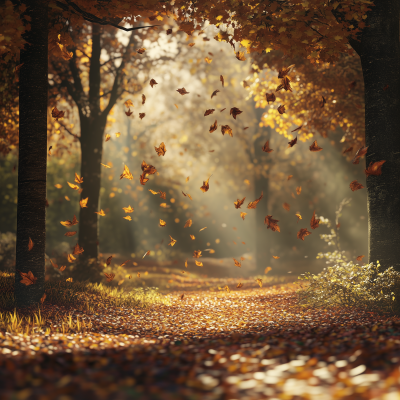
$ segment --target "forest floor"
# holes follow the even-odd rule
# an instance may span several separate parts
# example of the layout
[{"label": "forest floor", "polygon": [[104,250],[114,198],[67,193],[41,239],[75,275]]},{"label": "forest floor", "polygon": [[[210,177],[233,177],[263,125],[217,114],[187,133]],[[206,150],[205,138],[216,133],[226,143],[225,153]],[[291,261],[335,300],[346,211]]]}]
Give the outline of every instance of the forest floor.
[{"label": "forest floor", "polygon": [[[155,399],[225,400],[242,399],[373,399],[394,400],[400,398],[400,318],[384,318],[375,314],[351,309],[302,309],[297,305],[296,285],[289,283],[266,287],[232,286],[232,290],[210,290],[204,286],[183,292],[174,290],[167,294],[168,304],[157,304],[145,309],[109,308],[95,309],[92,314],[72,309],[74,319],[78,314],[84,320],[93,322],[87,333],[59,333],[31,335],[0,333],[0,400],[28,400]],[[44,303],[43,308],[53,308],[64,315],[72,310]]]}]

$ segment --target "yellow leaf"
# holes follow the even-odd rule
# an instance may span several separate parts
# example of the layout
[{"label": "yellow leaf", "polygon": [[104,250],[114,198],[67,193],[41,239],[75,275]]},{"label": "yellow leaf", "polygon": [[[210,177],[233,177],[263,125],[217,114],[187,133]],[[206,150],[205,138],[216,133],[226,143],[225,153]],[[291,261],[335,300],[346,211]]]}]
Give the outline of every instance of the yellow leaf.
[{"label": "yellow leaf", "polygon": [[79,201],[81,208],[87,208],[87,206],[88,198],[80,200],[80,203]]},{"label": "yellow leaf", "polygon": [[124,217],[123,218],[130,221],[132,220],[131,216],[126,216]]},{"label": "yellow leaf", "polygon": [[62,187],[62,185],[60,184],[55,184],[57,185],[53,185],[58,189],[61,189]]},{"label": "yellow leaf", "polygon": [[105,137],[105,142],[109,141],[111,139],[111,135],[110,134],[106,134]]},{"label": "yellow leaf", "polygon": [[123,209],[125,212],[126,213],[131,213],[135,210],[129,205],[128,207],[123,207]]},{"label": "yellow leaf", "polygon": [[101,208],[100,212],[94,212],[97,214],[101,216],[105,216],[105,214],[103,210]]},{"label": "yellow leaf", "polygon": [[73,184],[69,182],[67,182],[70,187],[75,190],[79,190],[81,188],[77,185]]}]

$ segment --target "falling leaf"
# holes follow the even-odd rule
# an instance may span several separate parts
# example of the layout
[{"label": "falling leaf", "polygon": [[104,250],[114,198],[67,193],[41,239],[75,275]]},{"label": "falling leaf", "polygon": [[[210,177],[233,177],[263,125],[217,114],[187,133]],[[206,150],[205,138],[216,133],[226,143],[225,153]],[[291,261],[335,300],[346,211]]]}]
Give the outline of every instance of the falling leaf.
[{"label": "falling leaf", "polygon": [[350,187],[352,191],[360,190],[361,189],[365,187],[356,180],[355,180],[350,183]]},{"label": "falling leaf", "polygon": [[77,231],[69,231],[71,232],[66,232],[64,235],[64,236],[69,237],[71,237],[77,234]]},{"label": "falling leaf", "polygon": [[132,220],[131,216],[127,216],[123,217],[123,218],[129,221],[133,221]]},{"label": "falling leaf", "polygon": [[285,105],[280,105],[277,110],[278,110],[279,114],[281,114],[285,113],[286,109],[285,111]]},{"label": "falling leaf", "polygon": [[106,265],[110,265],[111,261],[113,257],[114,256],[109,256],[111,257],[108,257],[106,261]]},{"label": "falling leaf", "polygon": [[124,261],[121,265],[120,263],[120,267],[122,267],[127,264],[130,260],[129,258],[128,260]]},{"label": "falling leaf", "polygon": [[46,293],[44,293],[40,300],[41,303],[43,304],[45,300],[46,296]]},{"label": "falling leaf", "polygon": [[205,57],[205,60],[209,65],[212,61],[213,60],[207,57]]},{"label": "falling leaf", "polygon": [[73,218],[71,222],[71,220],[64,221],[60,221],[60,223],[64,226],[68,227],[78,224],[79,221],[77,221],[75,214]]},{"label": "falling leaf", "polygon": [[54,118],[57,122],[59,118],[63,118],[65,113],[64,111],[60,111],[56,108],[58,107],[54,107],[51,114],[53,118]]},{"label": "falling leaf", "polygon": [[134,112],[130,110],[130,107],[127,112],[126,110],[125,113],[128,117],[132,115],[133,113]]},{"label": "falling leaf", "polygon": [[58,189],[61,189],[62,187],[62,185],[60,184],[55,184],[57,185],[53,185]]},{"label": "falling leaf", "polygon": [[366,256],[364,255],[359,255],[361,256],[357,256],[356,260],[358,261],[362,261],[362,259]]},{"label": "falling leaf", "polygon": [[136,51],[140,54],[142,54],[147,50],[144,48],[140,48]]},{"label": "falling leaf", "polygon": [[267,92],[266,97],[266,99],[269,105],[270,100],[271,102],[275,102],[276,98],[275,94],[274,93],[268,94]]},{"label": "falling leaf", "polygon": [[190,233],[190,238],[193,240],[195,240],[195,236],[191,234]]},{"label": "falling leaf", "polygon": [[240,209],[243,204],[246,197],[245,196],[242,200],[238,199],[234,203],[236,209]]},{"label": "falling leaf", "polygon": [[234,107],[230,109],[230,116],[231,114],[236,121],[236,116],[242,113],[243,112],[236,107]]},{"label": "falling leaf", "polygon": [[315,229],[319,227],[320,219],[316,219],[315,215],[315,211],[314,209],[313,215],[311,219],[310,225],[312,229]]},{"label": "falling leaf", "polygon": [[100,164],[106,168],[111,168],[111,167],[105,164],[102,163]]},{"label": "falling leaf", "polygon": [[265,274],[269,274],[267,273],[273,269],[269,266],[267,266],[264,272]]},{"label": "falling leaf", "polygon": [[237,51],[235,54],[236,58],[241,61],[245,61],[246,59],[244,55],[244,52]]},{"label": "falling leaf", "polygon": [[195,260],[195,262],[196,266],[203,267],[203,263],[199,261]]},{"label": "falling leaf", "polygon": [[142,120],[145,116],[147,114],[143,113],[139,113],[139,118]]},{"label": "falling leaf", "polygon": [[244,217],[248,214],[245,212],[241,212],[240,215],[243,220],[246,218]]},{"label": "falling leaf", "polygon": [[359,149],[357,151],[352,161],[353,164],[359,164],[359,159],[367,153],[368,147],[368,146],[366,147],[362,147]]},{"label": "falling leaf", "polygon": [[240,262],[234,258],[233,258],[235,266],[240,267],[241,267],[241,262]]},{"label": "falling leaf", "polygon": [[18,271],[22,278],[23,279],[19,282],[27,286],[31,285],[35,283],[36,283],[37,279],[30,270],[28,273],[23,273],[25,272]]},{"label": "falling leaf", "polygon": [[198,231],[200,232],[208,228],[206,227],[202,228]]},{"label": "falling leaf", "polygon": [[170,242],[169,244],[168,242],[168,246],[169,246],[173,247],[174,245],[177,241],[178,240],[173,239],[172,236],[169,235],[171,241]]},{"label": "falling leaf", "polygon": [[212,93],[211,98],[212,99],[215,95],[216,97],[217,93],[221,92],[218,90],[216,90]]},{"label": "falling leaf", "polygon": [[67,257],[69,262],[72,263],[77,259],[71,254],[67,254],[69,255]]},{"label": "falling leaf", "polygon": [[290,205],[289,204],[285,202],[284,204],[283,202],[283,208],[288,211],[290,210]]},{"label": "falling leaf", "polygon": [[168,35],[172,33],[172,29],[170,28],[166,30],[166,34]]},{"label": "falling leaf", "polygon": [[258,278],[257,279],[256,281],[259,285],[261,289],[262,286],[262,279]]},{"label": "falling leaf", "polygon": [[185,194],[182,190],[182,194],[186,197],[189,197],[192,201],[192,198],[190,194],[189,193]]},{"label": "falling leaf", "polygon": [[302,125],[298,127],[292,131],[290,132],[293,132],[297,131],[301,129],[303,125]]},{"label": "falling leaf", "polygon": [[196,44],[192,42],[192,43],[187,44],[189,45],[187,46],[192,47]]},{"label": "falling leaf", "polygon": [[378,176],[382,174],[381,168],[382,166],[386,161],[387,160],[381,160],[383,161],[374,162],[370,162],[369,166],[368,167],[365,171],[367,177],[371,175],[373,175]]},{"label": "falling leaf", "polygon": [[77,185],[73,184],[69,182],[67,182],[70,187],[75,190],[79,190],[81,188]]},{"label": "falling leaf", "polygon": [[302,191],[301,186],[297,187],[296,186],[296,191],[297,195],[300,195],[301,193],[301,189]]},{"label": "falling leaf", "polygon": [[133,107],[134,106],[132,101],[129,99],[124,102],[126,103],[124,103],[127,108]]},{"label": "falling leaf", "polygon": [[94,212],[100,216],[105,216],[105,214],[103,210],[101,208],[100,212]]},{"label": "falling leaf", "polygon": [[268,215],[265,217],[264,224],[267,224],[267,229],[271,229],[274,233],[275,231],[280,232],[280,228],[277,224],[278,221],[279,223],[279,220],[276,220],[272,218],[272,215]]},{"label": "falling leaf", "polygon": [[87,206],[88,198],[80,200],[79,205],[80,203],[81,208],[87,208]]},{"label": "falling leaf", "polygon": [[79,184],[83,183],[83,177],[80,177],[76,172],[75,174],[75,179],[74,181]]},{"label": "falling leaf", "polygon": [[250,87],[250,86],[244,79],[243,83],[243,87],[245,88]]},{"label": "falling leaf", "polygon": [[222,125],[221,128],[222,135],[225,135],[225,133],[232,137],[233,137],[232,129],[228,126],[230,125]]},{"label": "falling leaf", "polygon": [[178,90],[176,91],[182,95],[188,94],[191,92],[187,92],[185,88],[184,87],[180,89],[176,89]]},{"label": "falling leaf", "polygon": [[53,259],[50,259],[50,261],[52,265],[55,269],[58,269],[58,265],[51,260]]},{"label": "falling leaf", "polygon": [[239,282],[236,287],[239,288],[240,288],[244,285],[240,282]]},{"label": "falling leaf", "polygon": [[279,259],[281,257],[277,256],[273,256],[274,259]]},{"label": "falling leaf", "polygon": [[107,282],[111,282],[114,279],[115,275],[114,273],[109,273],[111,274],[105,273],[104,274],[107,280]]},{"label": "falling leaf", "polygon": [[188,267],[187,258],[185,262],[185,267],[187,268]]},{"label": "falling leaf", "polygon": [[124,169],[123,173],[120,175],[120,179],[127,178],[125,179],[133,180],[133,176],[130,171],[128,167],[126,165],[125,164]]},{"label": "falling leaf", "polygon": [[150,86],[153,88],[154,85],[159,84],[153,79],[151,79],[150,82]]},{"label": "falling leaf", "polygon": [[48,155],[51,156],[52,155],[51,152],[52,146],[50,146],[48,150]]},{"label": "falling leaf", "polygon": [[84,252],[84,249],[81,247],[80,247],[78,243],[77,243],[74,248],[73,251],[73,255],[78,255]]},{"label": "falling leaf", "polygon": [[219,111],[222,112],[227,108],[224,108]]},{"label": "falling leaf", "polygon": [[143,93],[142,95],[142,105],[144,105],[146,100],[146,97]]},{"label": "falling leaf", "polygon": [[297,135],[294,139],[288,142],[289,145],[288,148],[291,147],[293,147],[297,142]]},{"label": "falling leaf", "polygon": [[28,251],[31,251],[34,245],[34,244],[31,238],[29,237],[28,247]]},{"label": "falling leaf", "polygon": [[304,241],[304,238],[312,233],[308,231],[307,228],[302,228],[304,229],[300,229],[300,230],[297,234],[297,238],[298,238]]},{"label": "falling leaf", "polygon": [[264,145],[263,147],[262,145],[262,151],[268,153],[272,152],[273,150],[274,149],[270,149],[269,146],[269,139]]},{"label": "falling leaf", "polygon": [[322,101],[320,103],[320,108],[323,108],[326,103],[326,99],[322,96]]},{"label": "falling leaf", "polygon": [[315,152],[321,151],[324,148],[322,148],[317,145],[317,141],[314,141],[310,147],[309,146],[310,151]]},{"label": "falling leaf", "polygon": [[71,277],[72,278],[68,278],[67,277],[66,282],[71,282],[72,283],[73,282],[73,278]]},{"label": "falling leaf", "polygon": [[154,146],[155,150],[159,157],[160,156],[164,156],[167,150],[166,149],[164,142],[161,142],[160,146],[158,147]]},{"label": "falling leaf", "polygon": [[209,190],[209,180],[211,176],[205,181],[203,181],[203,185],[200,188],[204,194],[206,192]]},{"label": "falling leaf", "polygon": [[164,220],[160,219],[159,222],[159,226],[161,227],[165,227],[166,226],[166,222]]},{"label": "falling leaf", "polygon": [[287,180],[290,180],[293,176],[294,175],[288,175]]},{"label": "falling leaf", "polygon": [[118,285],[121,285],[124,281],[124,279],[121,279],[118,283]]},{"label": "falling leaf", "polygon": [[216,109],[207,109],[204,114],[204,116],[207,116],[212,114],[215,110]]},{"label": "falling leaf", "polygon": [[198,258],[202,257],[201,252],[201,250],[195,250],[193,254],[193,258]]},{"label": "falling leaf", "polygon": [[211,133],[215,131],[216,131],[217,127],[218,127],[217,120],[215,120],[214,124],[210,126],[209,133]]},{"label": "falling leaf", "polygon": [[105,137],[105,142],[109,141],[111,139],[111,135],[110,134],[106,134]]},{"label": "falling leaf", "polygon": [[256,208],[258,203],[260,202],[263,197],[263,192],[262,192],[260,197],[254,201],[253,202],[249,202],[249,204],[247,206],[248,209],[254,209]]},{"label": "falling leaf", "polygon": [[283,68],[279,70],[278,78],[281,79],[285,77],[289,74],[291,70],[295,65],[296,64],[294,64],[287,67],[283,67]]},{"label": "falling leaf", "polygon": [[192,223],[192,220],[190,219],[188,219],[185,224],[184,227],[184,228],[189,227],[191,227]]},{"label": "falling leaf", "polygon": [[300,213],[296,213],[295,216],[297,216],[298,220],[297,222],[300,220],[302,220],[302,217]]},{"label": "falling leaf", "polygon": [[180,297],[181,301],[182,299],[183,301],[184,295],[183,293]]},{"label": "falling leaf", "polygon": [[66,266],[61,266],[59,270],[61,272],[63,272],[66,268]]},{"label": "falling leaf", "polygon": [[222,84],[222,87],[224,87],[224,79],[222,75],[220,75],[220,80]]}]

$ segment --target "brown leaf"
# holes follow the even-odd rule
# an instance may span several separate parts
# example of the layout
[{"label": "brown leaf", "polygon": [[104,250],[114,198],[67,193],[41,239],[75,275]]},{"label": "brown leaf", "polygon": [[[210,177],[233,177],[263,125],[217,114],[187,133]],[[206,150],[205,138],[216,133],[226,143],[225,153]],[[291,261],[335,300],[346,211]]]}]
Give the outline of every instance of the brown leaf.
[{"label": "brown leaf", "polygon": [[293,176],[294,175],[288,175],[287,180],[290,180]]},{"label": "brown leaf", "polygon": [[355,180],[350,183],[350,189],[353,191],[359,190],[365,187],[356,180]]},{"label": "brown leaf", "polygon": [[222,75],[220,75],[220,80],[222,84],[222,87],[224,87],[224,79]]},{"label": "brown leaf", "polygon": [[147,115],[145,113],[139,113],[139,117],[141,120]]},{"label": "brown leaf", "polygon": [[211,177],[211,176],[205,181],[203,181],[203,185],[200,188],[204,194],[206,192],[209,190],[209,180]]},{"label": "brown leaf", "polygon": [[66,232],[64,235],[64,236],[69,237],[71,237],[77,234],[77,231],[69,231],[71,232]]},{"label": "brown leaf", "polygon": [[368,146],[366,147],[362,147],[359,149],[357,151],[352,161],[353,164],[359,164],[359,159],[367,153],[368,147]]},{"label": "brown leaf", "polygon": [[45,300],[46,296],[46,293],[44,293],[40,300],[41,303],[43,304]]},{"label": "brown leaf", "polygon": [[272,215],[268,215],[265,217],[264,224],[267,224],[267,229],[270,229],[275,232],[275,231],[280,232],[280,228],[277,224],[278,221],[279,223],[279,220],[274,220],[272,217]]},{"label": "brown leaf", "polygon": [[185,194],[182,190],[182,194],[186,197],[187,197],[191,198],[189,199],[192,200],[192,198],[190,194],[189,193]]},{"label": "brown leaf", "polygon": [[157,152],[158,156],[164,156],[167,150],[166,149],[164,142],[162,142],[159,147],[156,147],[155,145],[155,151]]},{"label": "brown leaf", "polygon": [[315,216],[315,210],[314,210],[312,218],[311,217],[310,225],[312,229],[315,229],[319,227],[320,219],[316,219]]},{"label": "brown leaf", "polygon": [[143,93],[142,95],[142,105],[144,105],[146,100],[146,97]]},{"label": "brown leaf", "polygon": [[258,203],[260,202],[263,197],[263,192],[262,192],[260,197],[254,201],[253,202],[249,202],[249,204],[247,206],[248,209],[254,209],[256,208]]},{"label": "brown leaf", "polygon": [[77,243],[74,248],[73,251],[73,255],[78,255],[84,252],[84,249],[81,247],[80,247],[78,243]]},{"label": "brown leaf", "polygon": [[235,54],[236,58],[241,61],[245,61],[246,59],[244,55],[244,52],[237,51]]},{"label": "brown leaf", "polygon": [[140,54],[142,54],[147,50],[144,48],[140,48],[136,51]]},{"label": "brown leaf", "polygon": [[218,90],[216,90],[212,93],[211,98],[211,99],[215,96],[216,96],[218,92],[221,92]]},{"label": "brown leaf", "polygon": [[297,131],[301,129],[303,125],[302,125],[298,127],[292,131],[290,132],[293,132]]},{"label": "brown leaf", "polygon": [[115,275],[114,273],[109,273],[111,274],[105,273],[104,274],[107,280],[107,282],[111,282],[114,279]]},{"label": "brown leaf", "polygon": [[63,118],[65,113],[64,111],[60,111],[56,108],[58,107],[54,107],[51,114],[53,118],[54,118],[57,122],[59,118]]},{"label": "brown leaf", "polygon": [[293,147],[297,142],[297,135],[294,139],[288,142],[289,145],[288,148],[291,147]]},{"label": "brown leaf", "polygon": [[58,265],[51,260],[53,259],[50,259],[50,261],[52,265],[55,269],[58,269]]},{"label": "brown leaf", "polygon": [[382,165],[387,161],[385,160],[381,160],[383,161],[374,162],[370,162],[369,166],[368,167],[365,171],[367,177],[371,175],[378,176],[382,174],[382,170],[381,169]]},{"label": "brown leaf", "polygon": [[366,256],[364,255],[359,255],[361,256],[357,256],[356,260],[358,261],[362,261],[362,259]]},{"label": "brown leaf", "polygon": [[243,112],[236,107],[234,107],[230,109],[230,116],[231,114],[236,121],[236,116],[242,113]]},{"label": "brown leaf", "polygon": [[320,103],[320,108],[323,108],[326,103],[326,99],[322,96],[322,101]]},{"label": "brown leaf", "polygon": [[188,94],[191,92],[187,92],[185,88],[184,87],[180,89],[176,89],[178,90],[176,91],[182,95]]},{"label": "brown leaf", "polygon": [[217,130],[218,124],[217,125],[217,120],[215,120],[214,124],[210,126],[209,133],[211,133]]},{"label": "brown leaf", "polygon": [[216,109],[207,109],[204,114],[204,116],[207,116],[212,114],[215,110]]},{"label": "brown leaf", "polygon": [[278,108],[278,112],[281,114],[285,113],[286,109],[285,111],[285,105],[280,105]]},{"label": "brown leaf", "polygon": [[272,103],[276,101],[276,97],[274,93],[268,94],[267,92],[266,97],[266,99],[269,105],[269,102],[273,102]]},{"label": "brown leaf", "polygon": [[245,196],[242,200],[238,199],[234,203],[236,209],[240,209],[242,205],[243,204],[246,197]]},{"label": "brown leaf", "polygon": [[269,146],[269,139],[262,147],[262,151],[268,153],[272,152],[273,150],[274,149],[270,149]]},{"label": "brown leaf", "polygon": [[352,146],[348,148],[343,151],[342,154],[345,154],[349,152],[352,152],[353,148],[353,146]]},{"label": "brown leaf", "polygon": [[314,141],[310,147],[309,146],[310,151],[315,152],[321,151],[324,148],[322,148],[317,145],[317,141]]},{"label": "brown leaf", "polygon": [[184,228],[189,227],[191,227],[192,223],[192,220],[190,219],[188,219],[185,224],[184,227]]},{"label": "brown leaf", "polygon": [[64,226],[68,227],[78,224],[79,221],[77,221],[75,214],[73,218],[71,222],[71,220],[64,221],[60,221],[60,223]]},{"label": "brown leaf", "polygon": [[[126,110],[125,113],[128,117],[132,115],[133,113],[134,112],[130,110],[130,107],[127,112]],[[110,139],[108,138],[107,140],[107,134],[106,136],[106,141]]]},{"label": "brown leaf", "polygon": [[106,265],[110,265],[111,261],[113,257],[114,256],[109,256],[111,257],[108,257],[106,261]]},{"label": "brown leaf", "polygon": [[283,208],[288,211],[290,210],[290,205],[289,204],[285,202],[284,204],[283,202]]},{"label": "brown leaf", "polygon": [[166,34],[168,35],[172,33],[172,29],[171,28],[166,30]]},{"label": "brown leaf", "polygon": [[34,244],[31,238],[29,237],[28,247],[28,251],[31,251],[34,245]]},{"label": "brown leaf", "polygon": [[66,268],[66,266],[61,266],[59,270],[61,272],[63,272]]},{"label": "brown leaf", "polygon": [[196,44],[192,42],[192,43],[187,44],[189,45],[187,46],[192,47]]},{"label": "brown leaf", "polygon": [[296,65],[294,64],[288,67],[284,67],[281,69],[279,69],[279,71],[278,78],[281,79],[285,77],[289,74],[291,70],[291,69]]},{"label": "brown leaf", "polygon": [[304,238],[312,233],[308,231],[307,228],[302,228],[304,229],[300,229],[300,230],[297,234],[297,238],[298,238],[304,241]]},{"label": "brown leaf", "polygon": [[229,125],[222,125],[221,128],[222,135],[225,135],[225,133],[232,137],[233,137],[233,133],[231,127],[230,129]]},{"label": "brown leaf", "polygon": [[296,186],[296,191],[297,195],[300,195],[301,193],[301,186],[297,187]]},{"label": "brown leaf", "polygon": [[150,82],[150,86],[153,88],[154,85],[159,84],[153,79],[151,79]]},{"label": "brown leaf", "polygon": [[241,262],[237,260],[234,258],[233,258],[235,265],[235,266],[240,267],[241,267]]},{"label": "brown leaf", "polygon": [[31,285],[35,283],[36,283],[37,279],[30,270],[28,273],[24,273],[20,271],[18,271],[23,279],[19,282],[27,286]]},{"label": "brown leaf", "polygon": [[144,255],[142,258],[144,258],[146,256],[150,254],[150,250],[148,250]]}]

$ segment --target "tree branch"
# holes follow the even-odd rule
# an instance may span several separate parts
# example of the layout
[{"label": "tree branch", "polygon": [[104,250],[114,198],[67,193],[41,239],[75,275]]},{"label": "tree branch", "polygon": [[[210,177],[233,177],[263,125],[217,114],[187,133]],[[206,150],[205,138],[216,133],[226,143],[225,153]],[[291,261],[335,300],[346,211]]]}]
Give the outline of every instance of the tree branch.
[{"label": "tree branch", "polygon": [[60,121],[57,122],[72,136],[78,139],[80,139],[80,136],[77,135],[73,133]]}]

